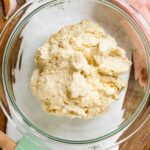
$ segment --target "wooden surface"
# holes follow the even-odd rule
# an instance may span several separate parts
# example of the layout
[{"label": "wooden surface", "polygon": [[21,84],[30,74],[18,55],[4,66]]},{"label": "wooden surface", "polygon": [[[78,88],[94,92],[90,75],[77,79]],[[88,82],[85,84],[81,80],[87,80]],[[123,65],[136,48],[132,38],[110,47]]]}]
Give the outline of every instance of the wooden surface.
[{"label": "wooden surface", "polygon": [[[140,131],[133,136],[128,140],[122,144],[120,146],[120,150],[150,150],[150,117],[149,119],[146,123],[140,130]],[[3,18],[4,14],[4,7],[2,1],[3,0],[0,0],[0,33],[3,28],[6,22]],[[0,130],[4,131],[5,133],[6,126],[6,122],[7,122],[6,118],[1,109],[0,110]],[[18,7],[16,8],[18,8],[26,1],[24,0],[18,0]]]},{"label": "wooden surface", "polygon": [[[3,0],[0,0],[0,32],[1,32],[5,25],[7,21],[4,19],[4,14],[5,16],[4,11],[4,9]],[[7,120],[0,107],[0,130],[4,131],[5,133],[6,128],[6,124]],[[25,0],[17,0],[17,9],[21,7],[19,6],[22,6],[25,2]],[[2,91],[1,88],[1,84],[0,86],[0,96]]]},{"label": "wooden surface", "polygon": [[4,133],[0,131],[0,148],[1,146],[3,150],[14,150],[16,146],[16,143],[5,134]]}]

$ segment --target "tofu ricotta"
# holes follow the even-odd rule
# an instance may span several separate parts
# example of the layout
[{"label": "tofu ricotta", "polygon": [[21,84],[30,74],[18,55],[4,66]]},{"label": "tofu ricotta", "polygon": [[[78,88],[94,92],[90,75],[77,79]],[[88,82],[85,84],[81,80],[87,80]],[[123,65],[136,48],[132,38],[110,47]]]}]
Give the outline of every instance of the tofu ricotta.
[{"label": "tofu ricotta", "polygon": [[72,118],[79,118],[86,119],[93,118],[100,115],[108,110],[111,102],[117,100],[120,93],[126,85],[123,80],[120,76],[129,70],[131,63],[126,56],[125,50],[117,46],[115,39],[105,33],[105,32],[99,25],[92,22],[88,20],[82,20],[80,23],[63,27],[61,30],[51,36],[45,44],[41,47],[37,49],[35,56],[35,61],[37,68],[33,72],[31,79],[31,88],[33,95],[37,97],[41,102],[43,110],[51,115],[60,116],[64,116]]}]

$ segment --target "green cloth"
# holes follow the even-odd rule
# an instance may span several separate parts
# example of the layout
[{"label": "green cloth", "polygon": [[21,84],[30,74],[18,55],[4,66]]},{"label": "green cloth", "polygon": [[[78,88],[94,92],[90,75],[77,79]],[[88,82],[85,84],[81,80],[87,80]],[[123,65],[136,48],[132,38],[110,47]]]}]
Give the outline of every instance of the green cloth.
[{"label": "green cloth", "polygon": [[[24,136],[17,144],[16,148],[14,149],[17,150],[46,150],[46,149],[42,147],[37,144],[36,144],[32,141],[31,140],[28,136]],[[36,142],[38,142],[37,140]]]}]

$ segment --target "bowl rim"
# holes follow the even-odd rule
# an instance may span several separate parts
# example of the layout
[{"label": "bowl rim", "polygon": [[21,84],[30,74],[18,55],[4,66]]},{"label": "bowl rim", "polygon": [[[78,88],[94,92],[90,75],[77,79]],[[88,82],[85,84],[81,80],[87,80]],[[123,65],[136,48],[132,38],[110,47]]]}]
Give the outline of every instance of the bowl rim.
[{"label": "bowl rim", "polygon": [[[18,24],[17,25],[10,36],[6,46],[3,58],[2,67],[2,77],[4,89],[9,105],[11,109],[20,122],[25,126],[28,131],[33,133],[39,137],[45,139],[50,139],[64,143],[75,144],[84,144],[96,142],[106,139],[115,135],[124,129],[129,125],[134,122],[134,121],[138,116],[142,110],[146,103],[149,95],[150,89],[150,78],[148,80],[148,85],[146,89],[145,88],[145,93],[140,104],[139,105],[130,117],[122,124],[116,130],[112,131],[111,132],[100,137],[95,138],[86,140],[71,140],[59,138],[48,134],[43,131],[30,122],[23,114],[18,107],[15,102],[15,98],[14,98],[13,94],[10,89],[11,89],[11,85],[9,85],[8,80],[7,71],[8,63],[7,59],[8,61],[9,47],[10,49],[12,42],[13,44],[13,38],[15,38],[15,35],[20,28],[21,27],[27,22],[30,17],[31,17],[39,11],[46,7],[57,3],[58,2],[63,2],[63,0],[52,0],[41,5],[33,11],[31,12]],[[113,9],[126,18],[134,28],[137,32],[142,41],[143,41],[146,52],[149,57],[150,53],[148,50],[149,48],[149,45],[144,34],[133,19],[125,12],[117,6],[106,0],[95,0],[95,1],[105,5]],[[150,60],[148,57],[148,76],[150,77]],[[16,13],[16,14],[20,12],[23,7],[21,7]],[[27,5],[31,3],[28,3],[24,5]],[[11,20],[13,17],[10,19]]]}]

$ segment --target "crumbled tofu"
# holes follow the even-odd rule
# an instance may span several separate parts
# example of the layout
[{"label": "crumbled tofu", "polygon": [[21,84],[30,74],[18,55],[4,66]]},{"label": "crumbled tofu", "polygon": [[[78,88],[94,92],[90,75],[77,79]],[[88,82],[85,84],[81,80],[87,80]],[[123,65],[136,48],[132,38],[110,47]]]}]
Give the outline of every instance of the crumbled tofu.
[{"label": "crumbled tofu", "polygon": [[94,57],[96,62],[99,66],[99,72],[103,74],[115,76],[122,73],[127,72],[131,64],[129,60],[125,58],[118,56],[96,56]]},{"label": "crumbled tofu", "polygon": [[51,36],[47,42],[41,47],[37,49],[35,56],[35,63],[37,64],[37,68],[33,72],[31,79],[31,85],[32,93],[41,101],[43,110],[47,112],[51,115],[62,116],[73,118],[82,118],[84,119],[93,118],[100,115],[106,111],[107,111],[112,101],[118,99],[119,94],[126,85],[120,77],[121,75],[129,70],[131,63],[126,56],[125,50],[118,47],[115,39],[106,34],[104,30],[97,24],[93,23],[88,20],[84,20],[80,22],[80,23],[63,27],[61,30]]},{"label": "crumbled tofu", "polygon": [[103,36],[99,42],[99,46],[98,44],[99,48],[99,51],[102,53],[107,53],[113,49],[116,49],[117,45],[117,44],[114,38],[113,38],[109,36],[105,37],[104,39]]},{"label": "crumbled tofu", "polygon": [[91,69],[87,61],[82,52],[78,52],[74,53],[74,54],[72,58],[72,64],[75,69],[79,71],[83,71],[84,73],[88,75],[89,73],[90,75]]}]

